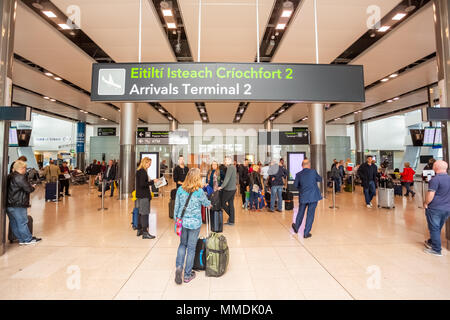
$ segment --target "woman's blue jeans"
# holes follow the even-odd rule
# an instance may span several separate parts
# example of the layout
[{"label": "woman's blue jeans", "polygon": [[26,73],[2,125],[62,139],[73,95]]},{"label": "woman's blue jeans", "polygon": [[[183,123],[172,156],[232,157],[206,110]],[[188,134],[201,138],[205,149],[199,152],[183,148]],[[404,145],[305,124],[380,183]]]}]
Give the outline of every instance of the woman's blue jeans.
[{"label": "woman's blue jeans", "polygon": [[194,263],[196,247],[199,236],[200,230],[202,228],[195,229],[191,229],[183,228],[181,233],[180,240],[180,244],[178,248],[177,256],[176,261],[176,265],[177,269],[182,269],[186,259],[186,262],[184,270],[185,278],[190,277]]}]

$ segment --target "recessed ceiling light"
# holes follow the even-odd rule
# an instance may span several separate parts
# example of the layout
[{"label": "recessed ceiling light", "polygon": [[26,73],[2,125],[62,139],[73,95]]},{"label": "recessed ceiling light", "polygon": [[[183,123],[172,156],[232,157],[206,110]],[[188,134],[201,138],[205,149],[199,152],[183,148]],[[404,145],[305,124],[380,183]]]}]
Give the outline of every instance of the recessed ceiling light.
[{"label": "recessed ceiling light", "polygon": [[284,112],[286,110],[283,108],[279,110],[278,113],[280,114]]},{"label": "recessed ceiling light", "polygon": [[238,121],[242,118],[238,117],[237,116],[236,121]]},{"label": "recessed ceiling light", "polygon": [[45,72],[44,74],[50,77],[54,76],[53,75],[53,74],[49,72]]},{"label": "recessed ceiling light", "polygon": [[407,9],[406,7],[404,11],[408,13],[416,9],[416,6],[415,5],[411,5],[407,7]]},{"label": "recessed ceiling light", "polygon": [[158,108],[159,112],[164,113],[166,112],[164,110],[160,108],[159,110]]},{"label": "recessed ceiling light", "polygon": [[384,32],[388,30],[389,28],[390,30],[390,26],[384,26],[378,29],[379,32]]},{"label": "recessed ceiling light", "polygon": [[404,18],[407,14],[405,13],[399,13],[395,15],[392,19],[393,20],[398,21]]},{"label": "recessed ceiling light", "polygon": [[392,78],[395,78],[399,75],[397,73],[395,73],[389,76]]},{"label": "recessed ceiling light", "polygon": [[173,118],[169,116],[168,118],[169,120],[173,120]]},{"label": "recessed ceiling light", "polygon": [[306,117],[301,120],[304,121],[308,119],[308,117]]},{"label": "recessed ceiling light", "polygon": [[172,10],[170,9],[164,9],[162,10],[163,16],[173,16]]},{"label": "recessed ceiling light", "polygon": [[283,10],[281,17],[290,17],[293,11],[291,10]]},{"label": "recessed ceiling light", "polygon": [[394,101],[392,100],[391,99],[386,102],[391,103]]},{"label": "recessed ceiling light", "polygon": [[55,102],[57,101],[54,99],[50,99],[50,101]]},{"label": "recessed ceiling light", "polygon": [[176,29],[177,28],[175,23],[173,23],[169,22],[168,24],[167,22],[167,27],[170,29]]},{"label": "recessed ceiling light", "polygon": [[385,78],[380,81],[382,82],[386,82],[390,80],[387,78]]},{"label": "recessed ceiling light", "polygon": [[203,117],[203,120],[206,121],[207,119],[207,117]]},{"label": "recessed ceiling light", "polygon": [[271,118],[270,116],[270,120],[274,120],[275,118],[273,115]]},{"label": "recessed ceiling light", "polygon": [[65,30],[72,29],[66,24],[58,24],[58,26]]},{"label": "recessed ceiling light", "polygon": [[47,17],[52,18],[56,18],[57,16],[51,11],[42,11]]},{"label": "recessed ceiling light", "polygon": [[61,81],[63,79],[59,77],[55,77],[54,80],[59,81]]},{"label": "recessed ceiling light", "polygon": [[40,3],[40,1],[36,1],[32,3],[33,7],[34,7],[40,10],[43,10],[44,8]]},{"label": "recessed ceiling light", "polygon": [[286,25],[287,24],[280,23],[278,25],[277,23],[276,30],[281,30],[285,29]]},{"label": "recessed ceiling light", "polygon": [[400,99],[401,98],[397,97],[392,100],[396,101]]},{"label": "recessed ceiling light", "polygon": [[241,114],[244,113],[245,109],[243,108],[241,108],[240,111]]},{"label": "recessed ceiling light", "polygon": [[46,96],[45,96],[42,98],[49,100],[50,98]]},{"label": "recessed ceiling light", "polygon": [[340,118],[336,118],[335,121],[342,119]]}]

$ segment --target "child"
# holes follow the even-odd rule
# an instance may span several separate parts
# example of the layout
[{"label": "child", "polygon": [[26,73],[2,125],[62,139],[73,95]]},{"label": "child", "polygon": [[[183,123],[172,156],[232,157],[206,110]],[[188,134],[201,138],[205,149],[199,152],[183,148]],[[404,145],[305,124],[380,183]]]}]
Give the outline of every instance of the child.
[{"label": "child", "polygon": [[245,196],[245,200],[244,209],[247,210],[249,206],[250,200],[250,195],[249,186],[247,186],[246,189]]}]

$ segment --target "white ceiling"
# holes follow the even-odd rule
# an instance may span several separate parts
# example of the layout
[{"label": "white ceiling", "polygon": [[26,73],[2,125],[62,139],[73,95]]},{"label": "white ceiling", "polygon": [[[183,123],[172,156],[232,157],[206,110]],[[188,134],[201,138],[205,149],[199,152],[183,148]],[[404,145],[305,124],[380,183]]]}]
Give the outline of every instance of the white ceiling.
[{"label": "white ceiling", "polygon": [[[252,62],[256,54],[256,9],[254,0],[203,0],[202,13],[201,62]],[[90,92],[91,66],[95,61],[19,1],[15,39],[15,52],[20,55]],[[138,0],[52,0],[65,13],[68,5],[78,5],[81,9],[81,29],[108,54],[118,62],[138,61]],[[405,66],[435,51],[432,8],[428,5],[351,63],[364,65],[366,85],[380,79]],[[398,4],[400,0],[318,0],[320,63],[329,63],[336,58],[356,40],[367,31],[368,5],[379,5],[382,17]],[[120,113],[101,103],[92,103],[87,96],[72,88],[52,80],[17,62],[13,80],[16,84],[116,121],[120,120]],[[298,12],[294,17],[272,62],[311,63],[315,60],[312,0],[303,0]],[[395,96],[435,81],[436,77],[435,59],[397,78],[367,91],[367,102],[363,104],[338,105],[327,112],[327,120]],[[176,61],[154,9],[149,1],[144,1],[143,26],[143,62]],[[197,60],[198,30],[198,0],[178,0],[193,57]],[[205,103],[210,123],[232,123],[239,103],[235,102]],[[247,124],[260,124],[279,108],[281,103],[251,103],[240,122]],[[184,124],[201,120],[194,103],[161,103],[177,119]],[[276,123],[292,124],[307,115],[307,104],[296,104],[276,119]],[[167,119],[145,102],[138,105],[138,116],[151,124],[167,124]],[[260,0],[260,39],[262,38],[275,0]],[[21,103],[42,105],[40,101],[23,94]],[[52,104],[45,104],[50,111],[61,110]],[[395,107],[391,103],[387,108]]]}]

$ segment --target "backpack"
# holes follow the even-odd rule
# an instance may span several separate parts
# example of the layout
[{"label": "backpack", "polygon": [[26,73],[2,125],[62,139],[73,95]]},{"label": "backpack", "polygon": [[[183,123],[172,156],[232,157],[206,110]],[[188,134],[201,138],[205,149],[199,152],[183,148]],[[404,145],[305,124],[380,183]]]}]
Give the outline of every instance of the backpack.
[{"label": "backpack", "polygon": [[210,202],[211,200],[211,204],[212,206],[211,211],[220,211],[222,208],[220,191],[214,191],[209,197]]},{"label": "backpack", "polygon": [[219,277],[223,275],[226,271],[228,265],[229,259],[229,250],[225,236],[221,234],[216,233],[212,233],[207,240],[206,247],[206,276],[211,277]]}]

